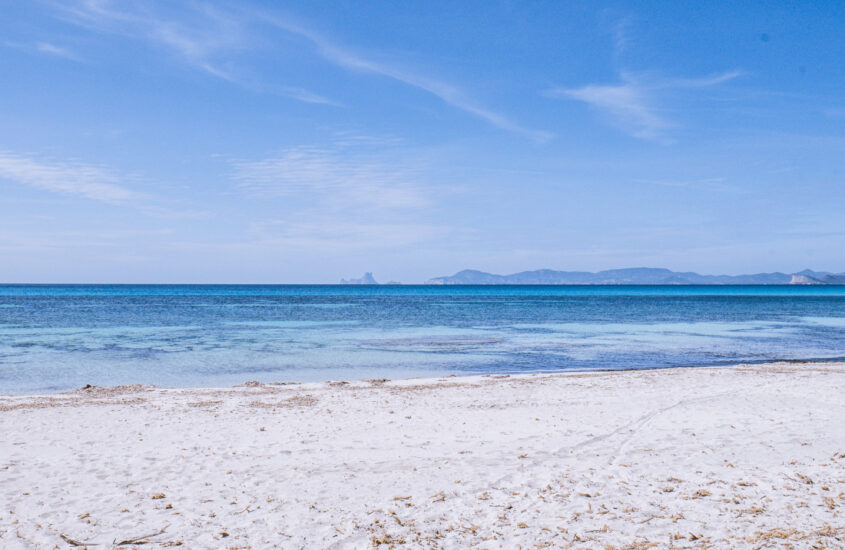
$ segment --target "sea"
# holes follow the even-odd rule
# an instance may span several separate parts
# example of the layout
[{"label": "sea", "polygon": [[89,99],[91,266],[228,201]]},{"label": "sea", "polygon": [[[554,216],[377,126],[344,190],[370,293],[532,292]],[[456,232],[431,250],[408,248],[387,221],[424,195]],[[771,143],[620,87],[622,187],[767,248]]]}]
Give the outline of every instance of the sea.
[{"label": "sea", "polygon": [[166,387],[225,387],[250,381],[297,382],[462,375],[712,366],[772,361],[845,360],[845,286],[549,286],[139,285],[0,285],[0,395],[61,392],[87,385],[149,384]]}]

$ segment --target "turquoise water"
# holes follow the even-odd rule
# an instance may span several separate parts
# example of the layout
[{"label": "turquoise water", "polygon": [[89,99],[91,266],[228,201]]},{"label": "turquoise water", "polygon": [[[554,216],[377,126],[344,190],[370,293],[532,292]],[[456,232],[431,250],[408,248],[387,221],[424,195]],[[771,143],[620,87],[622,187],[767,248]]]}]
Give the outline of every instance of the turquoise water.
[{"label": "turquoise water", "polygon": [[752,361],[842,358],[845,354],[845,286],[378,286],[238,285],[0,285],[0,394],[61,391],[89,384],[105,385],[140,383],[167,386],[225,386],[248,381],[306,381],[379,377],[394,378],[463,374],[713,365]]}]

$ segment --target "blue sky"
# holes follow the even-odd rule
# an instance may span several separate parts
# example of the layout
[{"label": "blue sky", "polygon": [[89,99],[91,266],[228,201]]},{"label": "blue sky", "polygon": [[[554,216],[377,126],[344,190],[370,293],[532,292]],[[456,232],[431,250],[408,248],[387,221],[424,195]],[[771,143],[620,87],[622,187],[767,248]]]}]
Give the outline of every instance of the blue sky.
[{"label": "blue sky", "polygon": [[417,282],[468,267],[501,273],[540,268],[588,270],[648,265],[709,273],[815,270],[845,271],[845,9],[841,2],[788,3],[395,2],[176,2],[83,0],[6,2],[0,17],[0,280],[14,282],[330,282],[372,270],[378,279]]}]

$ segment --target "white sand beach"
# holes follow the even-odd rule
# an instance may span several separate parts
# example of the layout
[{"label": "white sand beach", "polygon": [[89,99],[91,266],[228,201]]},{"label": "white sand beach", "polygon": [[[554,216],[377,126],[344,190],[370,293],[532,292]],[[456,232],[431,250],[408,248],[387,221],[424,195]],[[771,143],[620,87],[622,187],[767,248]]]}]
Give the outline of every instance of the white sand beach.
[{"label": "white sand beach", "polygon": [[253,384],[227,389],[92,388],[53,396],[0,398],[0,548],[130,547],[244,548],[541,548],[845,548],[845,364],[772,364],[768,365],[592,373],[319,384]]}]

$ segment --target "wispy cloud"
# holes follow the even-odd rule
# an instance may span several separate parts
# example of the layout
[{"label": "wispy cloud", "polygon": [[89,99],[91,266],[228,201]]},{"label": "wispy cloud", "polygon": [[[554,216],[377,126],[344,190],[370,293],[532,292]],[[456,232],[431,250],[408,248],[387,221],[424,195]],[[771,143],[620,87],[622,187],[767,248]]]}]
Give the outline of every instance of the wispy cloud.
[{"label": "wispy cloud", "polygon": [[0,149],[0,182],[6,181],[50,192],[93,200],[114,205],[129,207],[158,218],[181,218],[194,219],[207,217],[209,213],[186,206],[170,198],[166,200],[154,195],[133,190],[126,186],[126,182],[139,183],[140,177],[118,172],[107,166],[73,160],[60,160],[19,153]]},{"label": "wispy cloud", "polygon": [[313,44],[321,56],[329,62],[349,70],[380,75],[423,90],[437,97],[449,105],[466,112],[504,130],[522,135],[540,142],[550,139],[554,136],[548,132],[526,128],[514,122],[507,117],[480,104],[458,87],[443,81],[414,73],[389,64],[369,59],[346,48],[341,47],[321,34],[306,27],[292,23],[284,19],[264,13],[260,15],[265,21],[286,31],[304,38]]},{"label": "wispy cloud", "polygon": [[9,41],[4,41],[2,44],[7,47],[32,54],[42,54],[56,57],[60,57],[69,60],[81,62],[82,58],[68,48],[64,47],[48,42],[24,43]]},{"label": "wispy cloud", "polygon": [[700,88],[712,86],[724,83],[732,80],[743,75],[742,71],[736,70],[721,73],[695,78],[672,78],[654,81],[651,86],[652,89],[681,88]]},{"label": "wispy cloud", "polygon": [[57,15],[64,20],[94,31],[147,40],[177,53],[187,62],[217,77],[227,78],[227,72],[212,63],[211,58],[216,53],[234,48],[241,42],[241,30],[236,21],[217,16],[214,12],[207,9],[192,11],[191,16],[178,20],[157,15],[148,6],[144,9],[135,4],[123,4],[118,7],[108,0],[80,0],[53,4]]},{"label": "wispy cloud", "polygon": [[631,28],[632,24],[630,16],[616,19],[612,26],[613,42],[613,53],[614,59],[618,60],[625,52],[628,48],[632,40],[631,37]]},{"label": "wispy cloud", "polygon": [[234,163],[233,178],[241,190],[264,199],[283,198],[278,203],[285,215],[278,218],[253,221],[251,227],[255,246],[343,252],[352,249],[385,249],[419,244],[444,238],[453,229],[430,221],[442,196],[455,192],[432,181],[427,153],[404,148],[401,140],[344,133],[325,146],[301,146],[287,148],[270,157],[256,161],[241,161]]},{"label": "wispy cloud", "polygon": [[739,70],[697,78],[662,78],[656,79],[630,73],[621,73],[621,83],[609,85],[589,85],[578,88],[555,88],[544,92],[549,97],[574,99],[586,103],[606,115],[625,132],[637,138],[650,140],[665,141],[666,133],[675,124],[663,114],[661,91],[705,88],[731,81],[742,74]]},{"label": "wispy cloud", "polygon": [[174,52],[187,64],[212,76],[256,92],[270,93],[313,104],[340,105],[335,101],[297,86],[283,85],[266,85],[234,69],[234,64],[225,60],[248,48],[248,22],[235,14],[221,11],[210,4],[193,4],[187,13],[180,17],[167,17],[152,10],[151,5],[122,4],[118,7],[108,0],[83,0],[55,5],[56,12],[65,20],[96,31],[141,39]]},{"label": "wispy cloud", "polygon": [[39,189],[71,195],[75,195],[108,203],[119,204],[135,201],[144,197],[141,193],[137,193],[118,184],[118,176],[103,166],[73,161],[62,161],[38,159],[8,151],[0,150],[0,178]]},{"label": "wispy cloud", "polygon": [[56,56],[75,61],[79,61],[79,57],[69,49],[47,42],[38,42],[36,45],[36,51],[46,54]]},{"label": "wispy cloud", "polygon": [[153,11],[148,5],[144,8],[127,8],[127,4],[116,5],[108,0],[79,0],[66,4],[56,4],[56,10],[67,20],[99,31],[141,38],[174,51],[187,63],[213,76],[255,91],[277,93],[303,102],[339,106],[339,102],[299,87],[286,85],[275,86],[262,83],[234,69],[235,63],[220,61],[233,54],[250,48],[250,37],[262,32],[258,24],[267,25],[309,41],[324,60],[348,70],[379,75],[424,90],[450,105],[499,128],[543,142],[554,136],[549,132],[523,127],[506,116],[478,102],[458,86],[387,63],[373,60],[338,45],[330,39],[306,26],[294,23],[273,13],[242,8],[224,11],[209,4],[197,4],[185,17],[165,17]]},{"label": "wispy cloud", "polygon": [[288,97],[305,103],[320,104],[338,107],[344,107],[341,102],[333,100],[300,87],[280,85],[278,86],[265,86],[255,88],[259,91],[265,91]]},{"label": "wispy cloud", "polygon": [[556,88],[545,92],[549,97],[566,97],[584,102],[599,110],[608,114],[616,123],[633,136],[644,139],[654,139],[660,136],[671,124],[657,112],[646,90],[631,81],[617,85],[590,85],[575,89]]},{"label": "wispy cloud", "polygon": [[326,206],[393,209],[417,207],[428,203],[431,191],[420,182],[422,167],[415,161],[399,160],[402,154],[383,142],[378,144],[356,142],[347,136],[325,147],[300,146],[283,149],[271,157],[256,161],[243,161],[235,163],[233,177],[242,189],[261,194],[295,196],[306,202],[317,202]]}]

